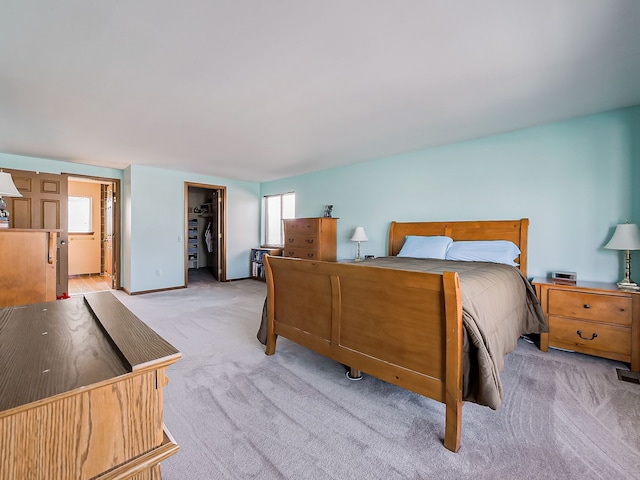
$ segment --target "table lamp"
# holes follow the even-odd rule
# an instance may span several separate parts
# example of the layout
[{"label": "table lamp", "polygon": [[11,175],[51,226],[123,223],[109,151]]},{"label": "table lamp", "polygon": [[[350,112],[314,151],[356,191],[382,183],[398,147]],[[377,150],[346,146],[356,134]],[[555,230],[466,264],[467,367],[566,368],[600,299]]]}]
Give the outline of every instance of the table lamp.
[{"label": "table lamp", "polygon": [[627,223],[617,225],[612,237],[603,248],[625,251],[625,277],[617,284],[620,289],[637,290],[638,288],[637,284],[632,281],[630,277],[630,250],[640,250],[640,232],[636,224],[631,224]]},{"label": "table lamp", "polygon": [[354,261],[362,261],[361,255],[360,244],[364,241],[369,241],[362,226],[358,226],[355,230],[353,235],[350,240],[357,242],[357,255]]},{"label": "table lamp", "polygon": [[4,172],[0,169],[0,228],[9,228],[9,213],[6,209],[7,205],[3,197],[23,197],[17,189],[12,179],[11,174]]}]

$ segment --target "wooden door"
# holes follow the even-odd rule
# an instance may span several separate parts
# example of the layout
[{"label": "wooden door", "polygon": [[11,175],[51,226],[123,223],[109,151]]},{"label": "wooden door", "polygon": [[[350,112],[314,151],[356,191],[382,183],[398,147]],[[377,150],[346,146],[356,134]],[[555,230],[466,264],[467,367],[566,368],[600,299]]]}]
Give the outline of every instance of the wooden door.
[{"label": "wooden door", "polygon": [[216,271],[215,278],[221,282],[226,281],[226,251],[225,244],[226,208],[226,188],[224,187],[217,190],[217,210],[215,228],[216,226],[214,249],[216,257],[215,265],[217,270]]},{"label": "wooden door", "polygon": [[212,214],[213,212],[212,223],[212,250],[210,254],[210,266],[211,272],[215,279],[219,281],[226,281],[226,271],[224,261],[225,256],[224,243],[225,206],[226,188],[220,188],[212,191],[213,197]]},{"label": "wooden door", "polygon": [[68,291],[68,240],[67,225],[68,199],[67,174],[52,174],[40,173],[18,170],[2,169],[12,175],[14,182],[22,197],[7,198],[12,227],[30,229],[60,229],[57,234],[56,263],[56,295],[61,296]]},{"label": "wooden door", "polygon": [[105,226],[103,234],[104,261],[105,271],[105,275],[108,276],[111,288],[115,288],[114,281],[113,248],[113,227],[114,223],[113,218],[113,198],[114,194],[113,189],[113,184],[107,184],[105,192],[105,211],[104,216]]},{"label": "wooden door", "polygon": [[220,269],[219,264],[220,256],[219,252],[220,234],[219,220],[220,218],[220,201],[221,199],[218,190],[212,190],[213,201],[212,204],[211,244],[210,261],[209,263],[211,272],[215,279],[220,281]]}]

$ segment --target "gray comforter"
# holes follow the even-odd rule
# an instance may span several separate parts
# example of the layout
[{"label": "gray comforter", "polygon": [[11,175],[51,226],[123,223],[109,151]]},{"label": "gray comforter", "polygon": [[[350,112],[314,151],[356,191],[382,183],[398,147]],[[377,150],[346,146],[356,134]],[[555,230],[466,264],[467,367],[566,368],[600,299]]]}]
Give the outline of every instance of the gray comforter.
[{"label": "gray comforter", "polygon": [[[463,371],[463,399],[495,409],[500,406],[503,396],[503,390],[500,375],[504,365],[504,356],[514,350],[521,335],[548,331],[547,323],[532,286],[517,268],[500,264],[480,262],[468,262],[400,257],[382,257],[365,261],[361,265],[436,273],[447,271],[457,271],[460,279],[462,295],[464,336]],[[266,302],[262,322],[257,338],[264,343],[266,336]]]}]

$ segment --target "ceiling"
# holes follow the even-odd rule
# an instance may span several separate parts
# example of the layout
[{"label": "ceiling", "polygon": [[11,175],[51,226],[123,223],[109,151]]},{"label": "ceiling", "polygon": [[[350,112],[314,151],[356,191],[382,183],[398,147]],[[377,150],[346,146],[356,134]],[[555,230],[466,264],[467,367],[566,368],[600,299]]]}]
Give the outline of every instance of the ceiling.
[{"label": "ceiling", "polygon": [[471,139],[640,103],[640,0],[397,0],[220,0],[48,1],[3,0],[0,9],[0,152],[118,168],[138,164],[251,181],[263,181]]}]

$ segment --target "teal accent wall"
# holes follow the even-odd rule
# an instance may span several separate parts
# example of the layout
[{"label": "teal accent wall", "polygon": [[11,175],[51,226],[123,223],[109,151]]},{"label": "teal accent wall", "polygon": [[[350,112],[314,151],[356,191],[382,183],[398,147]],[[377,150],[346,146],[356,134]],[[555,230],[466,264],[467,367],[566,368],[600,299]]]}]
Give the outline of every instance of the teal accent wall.
[{"label": "teal accent wall", "polygon": [[602,248],[611,236],[616,224],[627,220],[639,222],[640,194],[635,186],[639,181],[640,107],[633,107],[430,149],[282,179],[261,184],[261,196],[295,190],[297,217],[322,216],[324,204],[334,204],[333,216],[338,218],[338,258],[354,258],[357,248],[349,239],[357,225],[363,226],[370,240],[362,245],[362,254],[386,255],[388,228],[391,221],[432,221],[530,218],[528,276],[545,276],[552,270],[576,271],[580,280],[617,281],[622,277],[622,254]]},{"label": "teal accent wall", "polygon": [[[640,106],[627,109],[622,112],[627,131],[624,133],[629,140],[629,156],[631,160],[631,173],[627,179],[631,193],[630,202],[631,204],[630,223],[640,224]],[[631,271],[633,280],[640,285],[640,251],[636,252],[632,252],[632,267]]]}]

